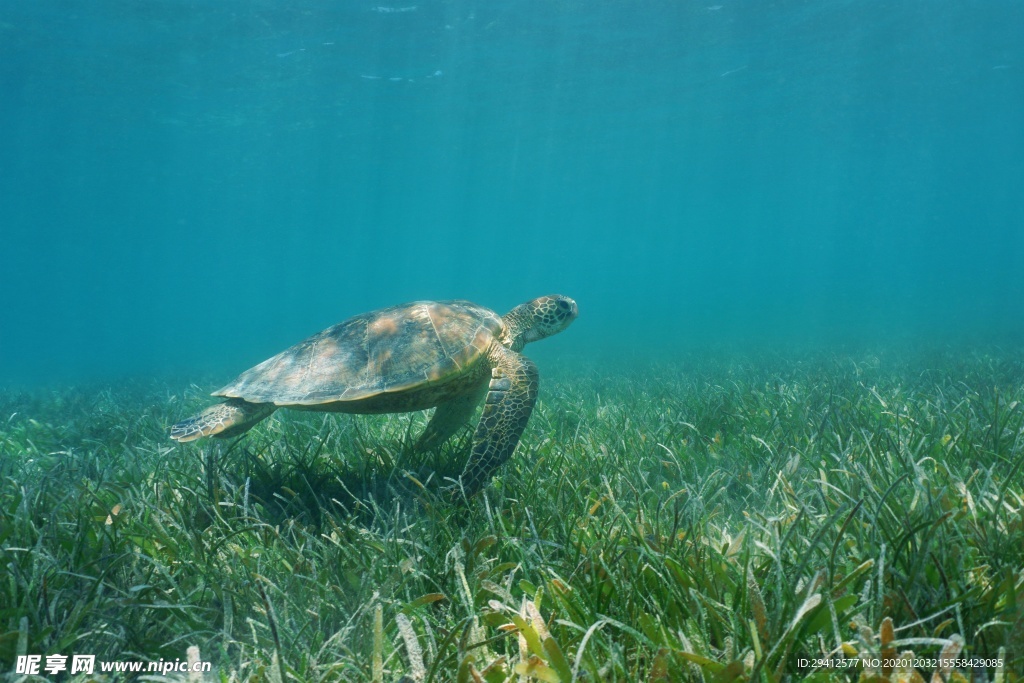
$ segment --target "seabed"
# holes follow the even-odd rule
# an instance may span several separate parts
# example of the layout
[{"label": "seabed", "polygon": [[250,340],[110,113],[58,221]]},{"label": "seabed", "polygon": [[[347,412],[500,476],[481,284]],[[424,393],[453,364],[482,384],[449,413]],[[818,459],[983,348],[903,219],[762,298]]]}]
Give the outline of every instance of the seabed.
[{"label": "seabed", "polygon": [[[542,369],[541,398],[516,454],[479,497],[454,502],[441,490],[460,469],[470,442],[468,429],[438,453],[415,453],[410,446],[426,422],[426,414],[363,416],[280,412],[241,439],[174,445],[166,427],[210,402],[203,390],[184,381],[0,391],[0,670],[13,673],[18,655],[95,654],[98,660],[185,661],[189,647],[214,669],[206,675],[170,674],[167,680],[270,681],[924,681],[937,672],[948,681],[1019,681],[1024,659],[1024,350],[688,357],[611,367],[603,363]],[[127,674],[98,673],[65,680],[127,680]]]}]

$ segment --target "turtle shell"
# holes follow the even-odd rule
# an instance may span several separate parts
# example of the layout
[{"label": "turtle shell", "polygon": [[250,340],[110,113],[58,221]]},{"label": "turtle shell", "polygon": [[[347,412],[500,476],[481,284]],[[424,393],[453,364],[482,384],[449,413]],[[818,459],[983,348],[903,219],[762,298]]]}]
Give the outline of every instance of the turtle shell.
[{"label": "turtle shell", "polygon": [[467,301],[456,300],[439,302],[419,301],[378,310],[353,317],[318,333],[248,370],[212,395],[278,405],[314,405],[370,399],[385,393],[400,392],[442,385],[470,373],[487,351],[493,339],[501,335],[504,324],[496,313]]}]

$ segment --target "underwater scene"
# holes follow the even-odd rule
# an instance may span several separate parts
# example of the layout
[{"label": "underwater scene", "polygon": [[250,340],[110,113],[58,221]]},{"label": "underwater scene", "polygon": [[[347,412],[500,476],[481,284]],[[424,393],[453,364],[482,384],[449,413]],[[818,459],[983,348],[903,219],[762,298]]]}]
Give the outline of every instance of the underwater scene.
[{"label": "underwater scene", "polygon": [[774,0],[367,0],[0,0],[0,681],[123,681],[439,683],[701,682],[1011,683],[1024,680],[1024,7],[1013,0]]}]

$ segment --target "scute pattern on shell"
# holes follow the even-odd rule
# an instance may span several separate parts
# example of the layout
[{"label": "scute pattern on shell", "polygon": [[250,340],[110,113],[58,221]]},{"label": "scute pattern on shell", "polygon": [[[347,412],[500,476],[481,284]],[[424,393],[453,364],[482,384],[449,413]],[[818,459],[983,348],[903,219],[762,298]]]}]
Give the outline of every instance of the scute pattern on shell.
[{"label": "scute pattern on shell", "polygon": [[279,405],[315,405],[340,401],[354,401],[433,384],[442,384],[467,372],[483,357],[495,337],[500,338],[504,323],[496,313],[466,300],[438,302],[412,302],[356,316],[316,334],[245,372],[213,395]]}]

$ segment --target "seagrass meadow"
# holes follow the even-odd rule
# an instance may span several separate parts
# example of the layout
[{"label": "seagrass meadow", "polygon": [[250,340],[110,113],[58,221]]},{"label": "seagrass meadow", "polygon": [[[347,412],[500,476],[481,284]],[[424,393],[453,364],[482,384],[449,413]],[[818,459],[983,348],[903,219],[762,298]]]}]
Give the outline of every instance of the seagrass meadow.
[{"label": "seagrass meadow", "polygon": [[[393,683],[1021,683],[1024,671],[1024,8],[1021,0],[403,0],[0,0],[0,682]],[[278,410],[240,437],[176,442],[233,420],[261,417],[284,383],[314,401],[313,375],[380,408],[419,407],[448,398],[439,426],[456,426],[484,347],[504,398],[503,419],[486,421],[479,462],[503,455],[533,388],[533,368],[485,341],[497,314],[519,330],[519,305],[555,294],[574,299],[573,327],[542,341],[539,326],[508,340],[536,364],[540,396],[514,454],[474,496],[455,486],[472,450],[472,425],[437,448],[417,448],[430,411],[368,416]],[[268,394],[218,410],[210,393],[304,339],[264,384]],[[410,302],[471,302],[470,347],[431,320],[395,313]],[[425,377],[465,381],[422,388],[412,358],[426,358],[421,332],[445,352]],[[361,393],[417,385],[416,404]],[[94,673],[72,672],[73,655],[96,657]],[[179,670],[191,660],[211,664],[207,673]],[[390,340],[360,361],[375,334]]]},{"label": "seagrass meadow", "polygon": [[[167,425],[208,402],[205,387],[170,381],[3,391],[0,400],[0,671],[11,672],[17,654],[92,653],[99,659],[183,661],[190,646],[214,666],[208,681],[547,681],[1020,681],[1024,663],[1024,348],[949,349],[791,354],[691,353],[629,365],[579,362],[546,372],[538,405],[516,454],[480,496],[454,502],[441,493],[445,477],[458,474],[470,437],[465,432],[439,453],[413,453],[411,445],[427,417],[420,413],[364,417],[281,412],[242,438],[176,446],[167,439]],[[66,680],[122,680],[99,672]]]}]

